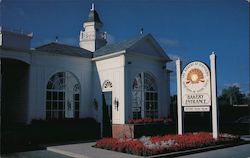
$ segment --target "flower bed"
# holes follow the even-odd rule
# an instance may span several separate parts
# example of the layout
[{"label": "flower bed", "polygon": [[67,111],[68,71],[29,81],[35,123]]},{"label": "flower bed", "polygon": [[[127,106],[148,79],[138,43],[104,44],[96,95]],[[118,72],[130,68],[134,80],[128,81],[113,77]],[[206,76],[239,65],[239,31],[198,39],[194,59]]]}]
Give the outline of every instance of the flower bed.
[{"label": "flower bed", "polygon": [[204,147],[219,144],[230,143],[239,141],[239,137],[228,134],[220,134],[219,138],[216,140],[212,138],[212,133],[201,132],[199,133],[189,133],[182,135],[166,135],[162,136],[146,137],[144,136],[139,139],[126,139],[108,138],[104,138],[100,140],[97,141],[95,147],[111,150],[128,153],[137,155],[148,156],[158,154],[166,153],[183,150]]}]

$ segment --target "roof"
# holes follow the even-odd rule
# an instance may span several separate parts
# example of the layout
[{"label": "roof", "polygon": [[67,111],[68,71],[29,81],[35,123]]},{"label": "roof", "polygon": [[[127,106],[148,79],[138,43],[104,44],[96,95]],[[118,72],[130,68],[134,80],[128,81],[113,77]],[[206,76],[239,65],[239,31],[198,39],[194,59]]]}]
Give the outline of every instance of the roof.
[{"label": "roof", "polygon": [[97,12],[95,10],[91,10],[88,16],[88,18],[86,22],[98,22],[102,24],[102,23]]},{"label": "roof", "polygon": [[149,40],[156,49],[159,54],[161,58],[167,61],[171,61],[171,60],[167,55],[165,52],[158,43],[153,37],[151,34],[144,34],[146,35],[141,35],[131,39],[127,40],[114,44],[107,45],[102,47],[94,52],[94,53],[93,57],[97,57],[106,55],[111,54],[122,51],[128,52],[129,51],[133,51],[133,49],[136,50],[136,46],[142,41]]},{"label": "roof", "polygon": [[92,58],[92,52],[89,51],[85,49],[79,47],[71,46],[63,44],[60,44],[58,43],[53,42],[51,43],[37,47],[36,50],[50,53],[66,55],[73,56],[83,57],[88,58]]},{"label": "roof", "polygon": [[128,49],[129,48],[139,41],[146,36],[148,35],[140,35],[142,36],[138,36],[134,38],[123,41],[118,43],[106,45],[107,46],[102,47],[94,52],[94,57],[102,56],[105,55],[110,54],[116,52],[117,52]]}]

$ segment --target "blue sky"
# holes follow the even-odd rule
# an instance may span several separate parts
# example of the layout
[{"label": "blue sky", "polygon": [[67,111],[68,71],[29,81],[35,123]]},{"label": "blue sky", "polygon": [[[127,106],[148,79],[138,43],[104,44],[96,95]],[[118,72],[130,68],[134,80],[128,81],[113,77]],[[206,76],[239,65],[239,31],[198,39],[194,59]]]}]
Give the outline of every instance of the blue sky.
[{"label": "blue sky", "polygon": [[[79,33],[91,7],[91,3],[95,3],[98,12],[101,19],[104,24],[103,30],[108,32],[109,43],[113,43],[139,35],[140,28],[144,27],[144,33],[151,33],[160,44],[170,57],[174,60],[179,57],[183,60],[184,64],[194,60],[198,60],[203,61],[209,64],[209,56],[213,50],[217,56],[217,75],[218,89],[220,94],[221,89],[231,85],[235,85],[239,86],[243,92],[249,92],[249,3],[245,0],[0,0],[0,25],[10,28],[35,33],[32,42],[32,47],[34,47],[54,41],[56,36],[60,37],[58,42],[78,46]],[[176,93],[176,82],[175,73],[171,73],[171,94]],[[170,69],[175,70],[174,62],[168,65]]]}]

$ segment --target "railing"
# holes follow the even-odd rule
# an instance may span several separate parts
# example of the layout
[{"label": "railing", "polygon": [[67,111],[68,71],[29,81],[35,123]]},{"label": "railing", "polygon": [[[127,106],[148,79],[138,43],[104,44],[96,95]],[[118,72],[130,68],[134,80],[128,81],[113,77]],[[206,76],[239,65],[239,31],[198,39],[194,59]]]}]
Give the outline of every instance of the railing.
[{"label": "railing", "polygon": [[33,32],[27,32],[21,29],[17,29],[6,27],[0,26],[0,32],[4,31],[7,32],[16,33],[29,36],[32,37],[33,36]]},{"label": "railing", "polygon": [[90,32],[87,32],[81,31],[81,34],[80,39],[83,40],[91,40],[98,39],[102,39],[106,40],[107,38],[107,33],[105,32],[98,32],[98,33],[94,31]]}]

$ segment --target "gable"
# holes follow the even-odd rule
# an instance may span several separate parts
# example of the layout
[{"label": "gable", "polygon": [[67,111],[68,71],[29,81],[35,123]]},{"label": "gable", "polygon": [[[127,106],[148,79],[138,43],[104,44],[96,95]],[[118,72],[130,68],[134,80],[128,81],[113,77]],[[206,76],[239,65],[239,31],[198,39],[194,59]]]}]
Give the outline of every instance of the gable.
[{"label": "gable", "polygon": [[165,52],[151,34],[146,34],[148,35],[141,35],[131,39],[120,42],[115,44],[107,45],[99,49],[94,52],[94,59],[97,58],[103,58],[108,55],[110,57],[117,54],[118,52],[122,52],[126,54],[128,53],[131,54],[131,53],[142,54],[150,57],[151,56],[167,62],[167,61],[171,61],[171,60],[167,55]]},{"label": "gable", "polygon": [[127,53],[137,53],[146,55],[156,57],[160,59],[168,61],[171,60],[167,55],[164,50],[163,50],[155,39],[150,35],[149,35],[144,38],[136,43],[131,47],[127,50]]}]

